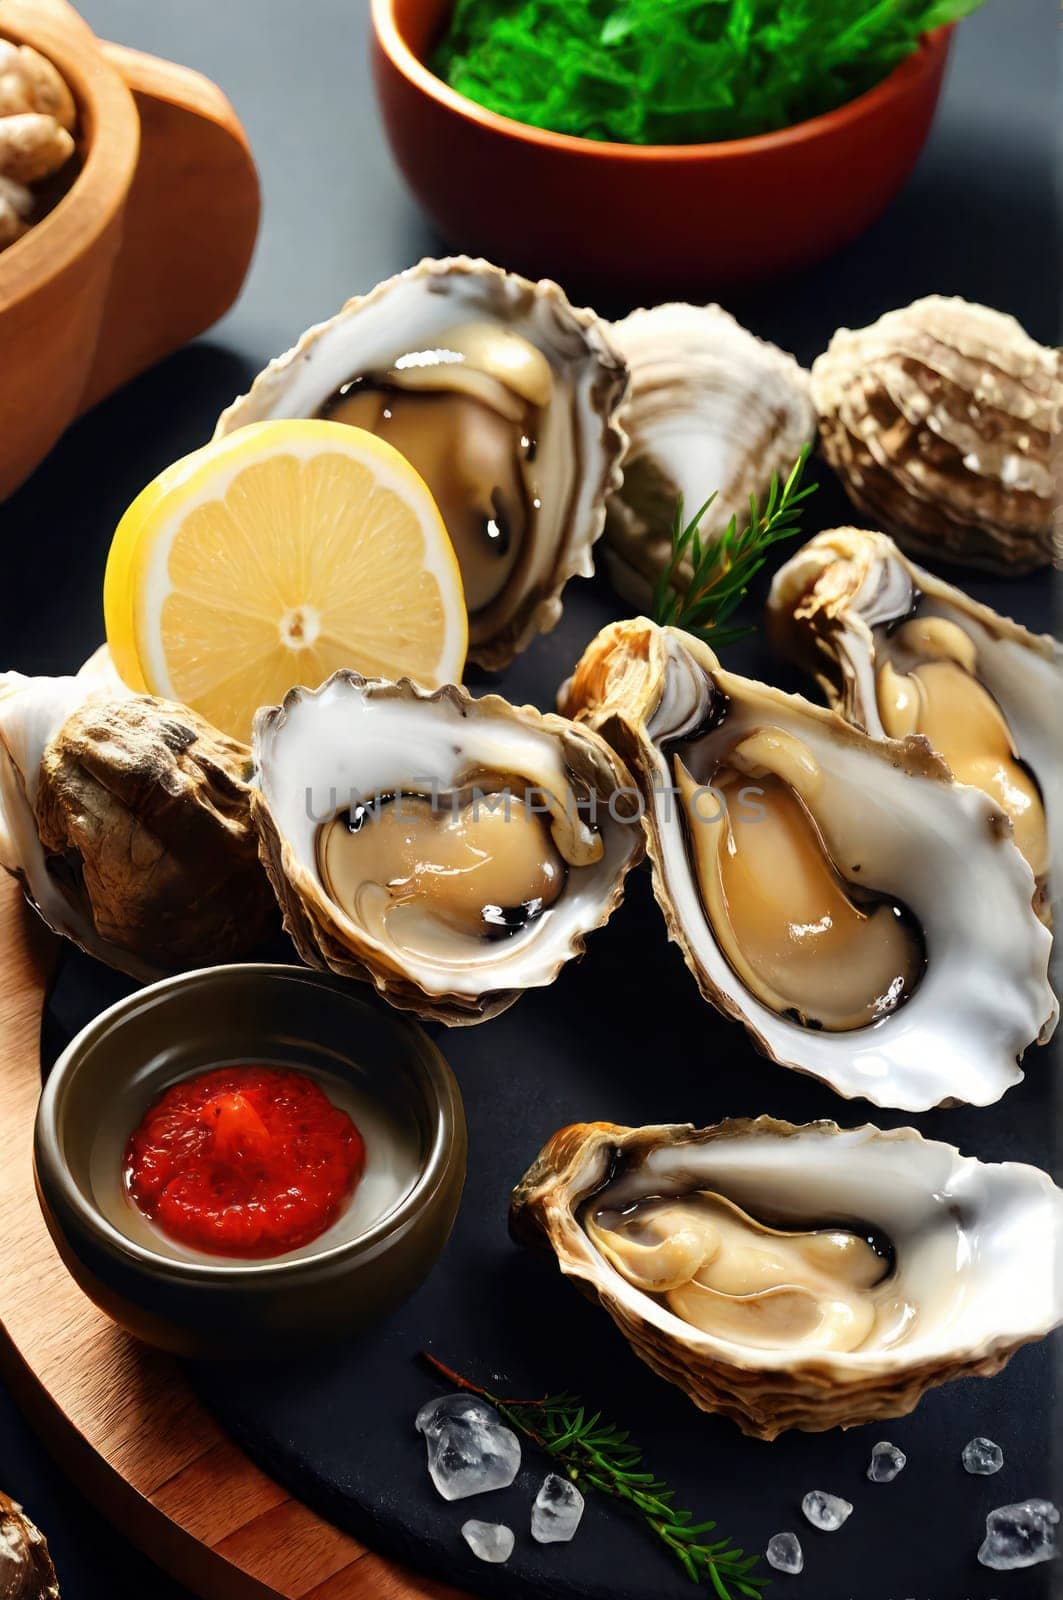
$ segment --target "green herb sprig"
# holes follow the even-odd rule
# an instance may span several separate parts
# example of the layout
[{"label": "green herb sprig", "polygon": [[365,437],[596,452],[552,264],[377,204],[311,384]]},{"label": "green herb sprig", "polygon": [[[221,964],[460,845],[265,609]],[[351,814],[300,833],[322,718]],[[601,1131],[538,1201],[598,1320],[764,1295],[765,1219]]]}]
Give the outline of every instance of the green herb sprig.
[{"label": "green herb sprig", "polygon": [[590,1413],[575,1395],[561,1394],[534,1400],[503,1399],[449,1368],[432,1355],[422,1351],[422,1359],[435,1374],[457,1388],[488,1401],[511,1427],[542,1449],[573,1482],[620,1501],[639,1514],[696,1584],[706,1577],[719,1600],[760,1600],[768,1579],[756,1573],[760,1558],[732,1545],[728,1539],[705,1540],[716,1528],[715,1521],[694,1522],[691,1512],[674,1508],[674,1493],[665,1483],[643,1469],[641,1452],[630,1441],[628,1433],[604,1421],[598,1412]]},{"label": "green herb sprig", "polygon": [[459,92],[494,111],[521,122],[580,137],[640,144],[673,144],[736,139],[787,127],[834,109],[875,86],[916,49],[922,34],[974,12],[985,0],[456,0],[446,31],[431,59],[432,68]]},{"label": "green herb sprig", "polygon": [[[819,485],[800,486],[811,448],[805,445],[784,485],[775,474],[763,509],[754,495],[750,497],[748,519],[740,532],[736,515],[717,540],[702,542],[700,522],[718,497],[713,493],[689,521],[684,521],[683,500],[678,501],[673,527],[671,560],[659,575],[653,595],[652,616],[661,626],[672,625],[691,633],[717,649],[731,644],[753,631],[748,626],[726,626],[747,593],[751,581],[764,564],[773,545],[798,534],[802,505]],[[689,581],[681,588],[681,569],[689,559],[693,571]]]}]

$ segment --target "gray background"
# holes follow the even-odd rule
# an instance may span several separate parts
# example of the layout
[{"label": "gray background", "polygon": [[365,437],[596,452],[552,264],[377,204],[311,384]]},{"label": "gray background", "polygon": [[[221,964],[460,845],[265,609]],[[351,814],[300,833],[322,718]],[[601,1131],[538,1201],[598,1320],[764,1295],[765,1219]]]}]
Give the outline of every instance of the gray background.
[{"label": "gray background", "polygon": [[[218,411],[262,364],[351,294],[439,247],[402,188],[379,135],[365,61],[366,0],[85,0],[84,13],[101,34],[184,61],[219,80],[246,124],[263,176],[265,221],[252,274],[239,305],[211,334],[84,420],[25,489],[0,510],[6,559],[0,604],[3,665],[30,671],[66,670],[98,642],[102,628],[98,593],[109,537],[119,513],[145,481],[182,451],[201,442]],[[1052,162],[1055,123],[1058,13],[1052,0],[992,0],[960,30],[941,113],[915,177],[887,217],[849,251],[791,283],[727,302],[750,326],[811,360],[837,324],[862,322],[921,293],[959,291],[1016,313],[1046,343],[1058,340],[1058,284]],[[97,1521],[44,1458],[5,1395],[0,1398],[0,1485],[26,1502],[51,1537],[67,1600],[114,1600],[133,1593],[167,1599],[177,1592]],[[1001,1595],[1027,1596],[1021,1579],[1000,1584]]]}]

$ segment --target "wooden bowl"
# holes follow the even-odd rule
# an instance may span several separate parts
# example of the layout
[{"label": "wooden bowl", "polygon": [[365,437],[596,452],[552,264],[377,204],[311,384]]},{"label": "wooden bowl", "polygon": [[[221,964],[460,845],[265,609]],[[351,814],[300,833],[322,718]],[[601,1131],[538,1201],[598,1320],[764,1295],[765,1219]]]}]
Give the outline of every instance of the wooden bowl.
[{"label": "wooden bowl", "polygon": [[697,288],[703,293],[788,272],[824,257],[857,236],[879,215],[907,178],[929,133],[946,66],[952,29],[938,29],[878,87],[835,111],[776,133],[726,142],[677,146],[636,146],[586,140],[541,130],[489,112],[450,88],[424,65],[444,25],[453,0],[372,0],[375,80],[388,138],[408,184],[451,245],[526,271],[647,292]]},{"label": "wooden bowl", "polygon": [[210,325],[233,302],[248,269],[259,220],[258,179],[242,129],[223,94],[197,73],[100,41],[64,0],[6,0],[0,12],[0,37],[34,46],[55,63],[73,92],[78,108],[78,172],[69,190],[46,216],[0,257],[0,500],[25,479],[74,417],[135,374]]}]

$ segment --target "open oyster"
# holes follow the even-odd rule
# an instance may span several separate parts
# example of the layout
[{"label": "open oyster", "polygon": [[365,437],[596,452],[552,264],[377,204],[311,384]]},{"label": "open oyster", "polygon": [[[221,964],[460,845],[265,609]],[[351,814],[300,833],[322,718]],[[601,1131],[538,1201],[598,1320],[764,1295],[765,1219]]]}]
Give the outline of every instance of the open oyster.
[{"label": "open oyster", "polygon": [[510,1228],[519,1242],[552,1248],[562,1272],[609,1313],[638,1356],[704,1410],[728,1415],[745,1433],[768,1440],[791,1428],[814,1432],[908,1414],[928,1389],[954,1378],[996,1374],[1020,1346],[1043,1337],[1063,1321],[1063,1194],[1042,1171],[1024,1164],[984,1164],[910,1130],[842,1129],[830,1121],[798,1126],[764,1117],[726,1122],[699,1132],[686,1125],[629,1129],[605,1123],[569,1126],[553,1136],[513,1194]]},{"label": "open oyster", "polygon": [[452,1025],[477,1022],[504,1010],[527,988],[548,985],[619,904],[624,876],[643,850],[630,779],[607,745],[588,730],[492,696],[477,700],[452,685],[430,694],[403,680],[398,685],[341,671],[317,691],[292,690],[281,707],[260,711],[255,723],[255,810],[265,863],[296,946],[308,964],[368,980],[394,1005]]},{"label": "open oyster", "polygon": [[220,417],[218,434],[266,418],[320,416],[361,426],[393,443],[420,472],[441,509],[461,566],[470,623],[470,658],[490,668],[502,667],[538,633],[554,627],[561,613],[561,592],[569,578],[593,573],[591,547],[603,529],[605,495],[619,483],[624,437],[614,420],[627,386],[627,372],[594,312],[573,309],[558,286],[545,280],[536,284],[481,261],[460,258],[428,260],[348,302],[335,317],[307,332],[292,351],[274,361]]},{"label": "open oyster", "polygon": [[1048,564],[1052,557],[1054,492],[1053,459],[1062,418],[1063,395],[1058,354],[1032,340],[1013,317],[955,298],[933,296],[889,313],[867,329],[839,331],[812,369],[812,389],[824,452],[856,505],[912,552],[1007,574],[1027,571]]},{"label": "open oyster", "polygon": [[815,673],[831,704],[850,722],[878,739],[921,733],[948,762],[958,780],[981,788],[1011,817],[1016,842],[1036,875],[1038,908],[1047,914],[1049,871],[1059,883],[1063,867],[1063,744],[1059,724],[1063,692],[1063,650],[1049,635],[1038,636],[980,604],[910,561],[884,534],[843,527],[817,535],[780,569],[774,580],[767,606],[773,634],[781,649]]},{"label": "open oyster", "polygon": [[[718,305],[699,306],[677,303],[636,311],[611,327],[612,337],[631,372],[631,391],[620,418],[629,439],[622,484],[609,500],[604,549],[610,575],[619,591],[635,605],[646,606],[658,576],[671,559],[673,522],[680,496],[688,519],[715,493],[717,497],[700,523],[705,543],[722,533],[733,515],[747,516],[751,495],[763,499],[775,473],[784,479],[816,429],[807,375],[792,357],[748,332]],[[689,562],[679,575],[689,577]]]},{"label": "open oyster", "polygon": [[592,642],[560,698],[561,709],[598,729],[629,766],[645,800],[645,824],[658,901],[705,998],[746,1025],[758,1046],[775,1060],[816,1076],[846,1097],[861,1095],[878,1105],[921,1111],[945,1102],[992,1103],[1023,1077],[1016,1063],[1029,1043],[1049,1037],[1058,1011],[1046,976],[1051,937],[1032,910],[1033,879],[1002,810],[976,789],[957,783],[923,738],[875,742],[826,709],[723,670],[709,648],[679,630],[640,619],[609,626]]},{"label": "open oyster", "polygon": [[276,923],[276,906],[260,864],[245,777],[251,754],[185,708],[145,696],[132,696],[117,683],[107,658],[95,658],[80,676],[64,678],[25,678],[11,672],[0,679],[0,864],[21,879],[27,896],[50,926],[99,958],[137,977],[239,957],[259,945]]}]

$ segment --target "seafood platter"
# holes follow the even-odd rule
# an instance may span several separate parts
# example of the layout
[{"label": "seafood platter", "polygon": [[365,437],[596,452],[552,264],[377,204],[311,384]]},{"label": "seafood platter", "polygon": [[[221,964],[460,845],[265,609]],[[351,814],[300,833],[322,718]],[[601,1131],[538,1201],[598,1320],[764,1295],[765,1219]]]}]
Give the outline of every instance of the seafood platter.
[{"label": "seafood platter", "polygon": [[[984,602],[986,565],[1047,593],[1058,361],[1000,312],[934,297],[837,336],[809,373],[714,306],[651,306],[615,324],[487,261],[424,260],[314,327],[222,413],[213,439],[146,487],[115,530],[104,593],[108,642],[67,678],[3,677],[0,722],[3,863],[44,922],[78,949],[53,999],[53,1024],[87,1013],[46,1079],[35,1144],[38,1192],[53,1239],[81,1288],[136,1336],[187,1359],[194,1387],[262,1463],[353,1533],[474,1590],[504,1594],[683,1594],[693,1570],[738,1595],[816,1568],[833,1582],[853,1491],[851,1428],[878,1484],[928,1441],[909,1424],[961,1379],[983,1378],[969,1416],[994,1418],[1011,1359],[1063,1321],[1063,1196],[1048,1172],[1009,1157],[1014,1117],[1051,1114],[1052,898],[1062,852],[1058,645]],[[744,1506],[739,1545],[675,1525],[670,1554],[614,1498],[628,1429],[702,1500],[720,1494],[718,1469],[774,1479],[777,1450],[805,1505],[777,1529]],[[1053,1502],[1030,1490],[980,1546],[989,1566],[1021,1538],[1038,1563],[1053,1549]],[[809,534],[817,490],[800,484],[815,439],[853,501],[852,523]],[[737,612],[757,633],[736,641],[716,590],[772,533],[786,545]],[[581,1388],[568,1450],[518,1407],[495,1374],[526,1395]],[[521,1447],[544,1481],[528,1536],[513,1541]],[[600,1563],[604,1535],[623,1553],[624,1583]],[[587,1430],[591,1409],[616,1422],[616,1437]],[[890,1490],[857,1513],[885,1519]]]},{"label": "seafood platter", "polygon": [[[38,1199],[55,1245],[80,1288],[135,1338],[180,1358],[193,1389],[260,1466],[342,1529],[472,1593],[671,1598],[698,1582],[723,1595],[860,1593],[868,1548],[902,1539],[933,1475],[967,1470],[972,1510],[911,1579],[941,1598],[952,1571],[977,1595],[1005,1568],[1050,1571],[1058,1522],[1049,1467],[1050,1336],[1063,1320],[1063,1193],[1053,1178],[1053,900],[1063,869],[1062,651],[1049,635],[1059,362],[1005,313],[935,296],[834,336],[809,371],[715,305],[659,304],[613,322],[495,264],[452,256],[427,260],[353,299],[282,354],[221,414],[213,437],[146,486],[116,527],[103,595],[107,640],[68,676],[0,678],[0,861],[69,952],[46,1017],[47,1076],[34,1139]],[[834,473],[850,520],[826,525],[813,479]]]}]

